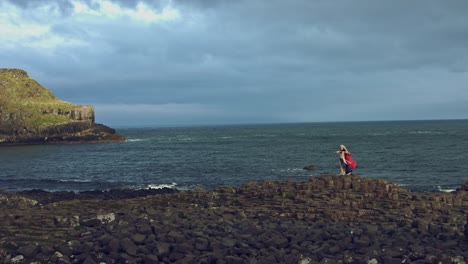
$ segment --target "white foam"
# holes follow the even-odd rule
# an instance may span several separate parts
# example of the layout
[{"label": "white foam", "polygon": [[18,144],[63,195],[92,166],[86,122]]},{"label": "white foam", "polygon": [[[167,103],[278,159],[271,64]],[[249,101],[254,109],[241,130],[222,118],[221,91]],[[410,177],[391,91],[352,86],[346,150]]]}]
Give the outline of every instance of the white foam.
[{"label": "white foam", "polygon": [[388,132],[384,132],[386,133],[370,133],[369,136],[387,136],[392,135]]},{"label": "white foam", "polygon": [[92,182],[92,180],[88,180],[74,179],[60,179],[56,181],[64,183],[70,182],[83,183]]},{"label": "white foam", "polygon": [[131,142],[136,142],[145,141],[142,139],[129,139],[126,141]]},{"label": "white foam", "polygon": [[443,134],[442,132],[434,131],[430,131],[418,130],[416,131],[410,131],[409,134],[439,134],[437,135]]},{"label": "white foam", "polygon": [[444,189],[440,187],[442,186],[437,186],[439,191],[442,192],[447,192],[447,193],[451,192],[455,192],[457,190],[455,189]]},{"label": "white foam", "polygon": [[170,184],[150,184],[146,187],[148,188],[151,189],[160,189],[167,188],[176,189],[177,183],[174,183],[174,182]]},{"label": "white foam", "polygon": [[305,170],[302,168],[287,168],[285,169],[272,169],[273,172],[284,172],[282,173],[287,172],[302,172]]}]

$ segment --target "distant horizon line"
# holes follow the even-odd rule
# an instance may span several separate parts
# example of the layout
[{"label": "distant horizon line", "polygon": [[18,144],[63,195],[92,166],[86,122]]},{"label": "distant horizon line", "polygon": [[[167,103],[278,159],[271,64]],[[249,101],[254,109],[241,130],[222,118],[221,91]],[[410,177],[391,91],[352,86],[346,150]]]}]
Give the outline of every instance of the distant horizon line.
[{"label": "distant horizon line", "polygon": [[322,124],[345,123],[364,123],[393,122],[416,122],[439,121],[468,121],[468,119],[461,119],[455,118],[457,119],[412,119],[390,120],[364,120],[342,121],[307,121],[285,122],[250,122],[228,123],[218,123],[196,124],[164,124],[160,125],[156,124],[134,125],[118,125],[104,124],[112,127],[117,129],[136,128],[172,128],[195,127],[217,127],[240,126],[271,125],[283,125],[306,124]]}]

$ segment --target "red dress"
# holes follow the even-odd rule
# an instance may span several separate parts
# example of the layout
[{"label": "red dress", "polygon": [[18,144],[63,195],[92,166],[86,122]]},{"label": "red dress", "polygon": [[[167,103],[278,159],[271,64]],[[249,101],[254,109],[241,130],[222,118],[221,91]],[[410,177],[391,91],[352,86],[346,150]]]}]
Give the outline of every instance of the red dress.
[{"label": "red dress", "polygon": [[345,155],[344,156],[348,166],[352,169],[355,169],[357,164],[356,163],[356,162],[349,153],[345,153]]}]

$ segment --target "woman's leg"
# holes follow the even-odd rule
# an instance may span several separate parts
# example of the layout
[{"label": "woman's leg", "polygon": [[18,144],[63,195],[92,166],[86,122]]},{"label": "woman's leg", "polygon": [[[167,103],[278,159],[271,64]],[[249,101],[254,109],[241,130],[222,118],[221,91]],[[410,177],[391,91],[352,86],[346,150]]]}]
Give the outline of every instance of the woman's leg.
[{"label": "woman's leg", "polygon": [[346,166],[346,163],[345,165],[343,161],[340,157],[339,162],[339,163],[341,174],[339,175],[345,175],[346,173],[346,168],[345,170]]},{"label": "woman's leg", "polygon": [[343,169],[344,173],[343,175],[344,175],[347,174],[345,175],[351,174],[352,170],[351,167],[344,163],[344,162],[341,158],[340,160],[340,164]]}]

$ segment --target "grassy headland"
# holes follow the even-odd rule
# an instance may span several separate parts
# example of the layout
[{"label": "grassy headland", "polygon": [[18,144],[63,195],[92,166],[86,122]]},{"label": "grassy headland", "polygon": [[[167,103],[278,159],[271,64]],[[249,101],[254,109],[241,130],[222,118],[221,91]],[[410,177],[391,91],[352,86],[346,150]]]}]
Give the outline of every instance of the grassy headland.
[{"label": "grassy headland", "polygon": [[72,117],[65,115],[57,115],[57,111],[53,109],[60,109],[63,113],[70,112],[77,107],[76,105],[60,100],[50,91],[28,76],[25,71],[17,69],[0,69],[0,113],[10,114],[13,113],[22,113],[22,120],[15,120],[25,126],[32,126],[37,127],[64,124],[72,121]]},{"label": "grassy headland", "polygon": [[32,144],[69,143],[92,142],[112,142],[126,140],[123,136],[116,134],[115,130],[100,124],[95,124],[94,113],[94,107],[77,105],[60,100],[50,91],[28,76],[24,70],[16,69],[0,69],[0,145]]}]

